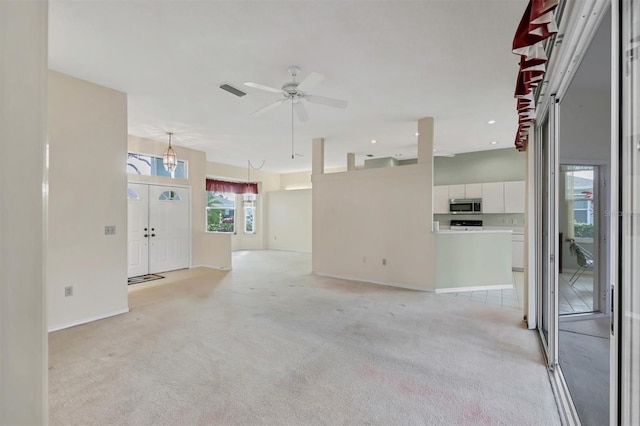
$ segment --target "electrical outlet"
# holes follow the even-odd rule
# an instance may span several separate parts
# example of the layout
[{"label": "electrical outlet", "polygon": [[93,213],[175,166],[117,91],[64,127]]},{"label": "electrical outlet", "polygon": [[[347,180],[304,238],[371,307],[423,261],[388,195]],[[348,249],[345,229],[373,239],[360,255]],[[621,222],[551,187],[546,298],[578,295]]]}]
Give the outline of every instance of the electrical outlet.
[{"label": "electrical outlet", "polygon": [[65,292],[65,297],[68,297],[73,296],[73,286],[68,286],[64,288]]},{"label": "electrical outlet", "polygon": [[386,258],[383,258],[382,261],[382,265],[386,266],[387,265],[387,261]]},{"label": "electrical outlet", "polygon": [[105,232],[104,230],[105,235],[115,235],[116,233],[116,227],[115,225],[111,225],[109,226],[105,226]]}]

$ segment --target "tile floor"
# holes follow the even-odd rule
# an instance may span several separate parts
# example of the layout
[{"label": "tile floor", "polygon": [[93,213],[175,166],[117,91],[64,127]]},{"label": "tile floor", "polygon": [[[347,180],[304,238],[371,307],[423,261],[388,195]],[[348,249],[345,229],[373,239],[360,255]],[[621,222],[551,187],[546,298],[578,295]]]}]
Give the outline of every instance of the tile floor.
[{"label": "tile floor", "polygon": [[470,302],[495,305],[510,309],[523,310],[524,272],[513,272],[514,284],[514,288],[506,290],[483,290],[467,292],[449,293],[442,294],[447,296],[472,301]]},{"label": "tile floor", "polygon": [[572,286],[568,283],[573,273],[561,273],[559,277],[559,284],[558,307],[560,315],[567,314],[591,312],[594,310],[594,294],[593,290],[594,286],[593,275],[586,273],[579,277]]},{"label": "tile floor", "polygon": [[[593,276],[589,274],[584,274],[571,286],[569,283],[572,273],[561,273],[559,279],[559,315],[568,314],[592,312],[594,310],[593,293]],[[524,292],[524,276],[523,272],[513,272],[514,282],[514,288],[507,290],[488,290],[468,292],[448,293],[446,295],[463,299],[478,303],[490,304],[512,309],[523,309]]]}]

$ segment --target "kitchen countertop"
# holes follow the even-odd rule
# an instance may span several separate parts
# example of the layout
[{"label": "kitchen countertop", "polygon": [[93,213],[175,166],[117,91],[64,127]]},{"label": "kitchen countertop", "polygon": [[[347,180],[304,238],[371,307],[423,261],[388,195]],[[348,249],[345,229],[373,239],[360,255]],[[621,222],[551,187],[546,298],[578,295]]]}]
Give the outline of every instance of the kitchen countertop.
[{"label": "kitchen countertop", "polygon": [[494,229],[472,230],[444,230],[442,229],[438,231],[434,231],[434,234],[463,234],[461,235],[468,234],[489,234],[506,233],[510,234],[514,232],[510,229]]}]

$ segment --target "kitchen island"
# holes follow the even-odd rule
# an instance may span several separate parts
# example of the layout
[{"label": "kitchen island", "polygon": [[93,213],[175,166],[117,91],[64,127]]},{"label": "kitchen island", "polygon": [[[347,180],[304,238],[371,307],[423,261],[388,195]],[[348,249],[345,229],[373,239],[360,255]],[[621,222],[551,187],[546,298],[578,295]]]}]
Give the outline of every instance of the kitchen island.
[{"label": "kitchen island", "polygon": [[436,292],[440,293],[484,290],[513,289],[512,259],[512,230],[442,230],[435,231],[436,273]]}]

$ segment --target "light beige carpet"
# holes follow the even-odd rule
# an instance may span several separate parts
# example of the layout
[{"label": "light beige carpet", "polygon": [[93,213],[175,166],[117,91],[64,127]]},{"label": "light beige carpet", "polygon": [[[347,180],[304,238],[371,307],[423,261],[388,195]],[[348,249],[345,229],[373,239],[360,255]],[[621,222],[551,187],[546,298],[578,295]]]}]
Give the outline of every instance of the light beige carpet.
[{"label": "light beige carpet", "polygon": [[360,424],[389,425],[430,424],[457,425],[556,425],[559,419],[535,333],[524,328],[519,311],[432,294],[337,280],[310,275],[310,254],[271,251],[234,253],[234,270],[227,273],[207,270],[183,271],[130,292],[131,313],[50,334],[50,420],[53,425],[127,424],[138,425],[327,425]]}]

